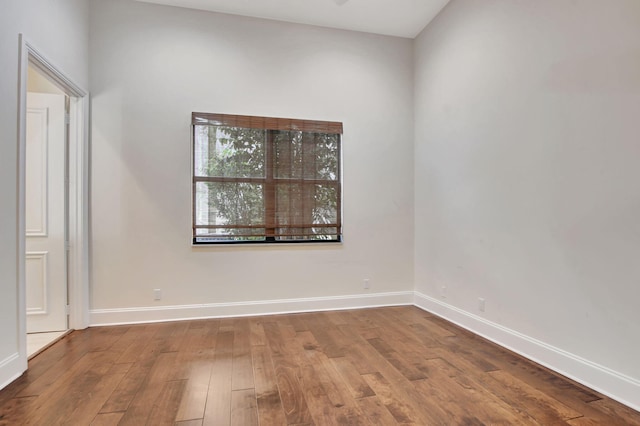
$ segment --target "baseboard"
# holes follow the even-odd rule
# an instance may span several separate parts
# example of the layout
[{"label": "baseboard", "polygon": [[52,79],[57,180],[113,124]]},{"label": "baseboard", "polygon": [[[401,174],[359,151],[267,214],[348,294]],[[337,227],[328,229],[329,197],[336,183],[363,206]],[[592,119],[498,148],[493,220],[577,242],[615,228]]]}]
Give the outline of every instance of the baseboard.
[{"label": "baseboard", "polygon": [[23,374],[26,369],[26,363],[20,357],[18,353],[14,353],[0,362],[0,389],[4,388],[12,382]]},{"label": "baseboard", "polygon": [[171,321],[211,318],[248,316],[335,310],[400,305],[412,305],[414,292],[409,290],[404,292],[395,292],[339,296],[292,299],[223,303],[149,307],[113,309],[100,309],[90,310],[90,326],[98,326]]},{"label": "baseboard", "polygon": [[550,345],[507,328],[423,294],[415,291],[414,302],[415,306],[441,317],[491,341],[601,393],[640,412],[640,381]]}]

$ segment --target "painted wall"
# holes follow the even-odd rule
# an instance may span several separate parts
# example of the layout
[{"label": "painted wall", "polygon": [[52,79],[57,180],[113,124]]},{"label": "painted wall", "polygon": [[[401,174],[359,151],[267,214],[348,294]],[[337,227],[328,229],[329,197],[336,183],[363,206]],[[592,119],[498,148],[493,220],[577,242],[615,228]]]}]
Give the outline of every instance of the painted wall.
[{"label": "painted wall", "polygon": [[[412,94],[413,46],[411,40],[305,26],[119,0],[93,2],[91,9],[92,174],[92,310],[220,303],[413,291],[413,99]],[[344,243],[340,245],[270,246],[195,248],[191,246],[190,117],[192,111],[343,121],[344,125]],[[153,288],[162,289],[163,299],[154,303]],[[365,277],[371,279],[371,290],[362,289]]]},{"label": "painted wall", "polygon": [[[417,292],[609,369],[640,390],[640,342],[638,338],[640,287],[640,167],[640,3],[634,0],[532,1],[485,0],[453,0],[416,40],[415,101],[415,209],[415,275]],[[486,312],[479,312],[478,297],[486,298]],[[640,407],[637,391],[632,402]]]},{"label": "painted wall", "polygon": [[0,185],[0,337],[0,386],[27,365],[25,360],[16,359],[18,351],[17,292],[17,172],[18,150],[18,73],[19,49],[18,34],[23,33],[28,41],[42,54],[77,83],[86,87],[88,82],[88,3],[83,0],[11,0],[3,1],[0,16],[0,100]]}]

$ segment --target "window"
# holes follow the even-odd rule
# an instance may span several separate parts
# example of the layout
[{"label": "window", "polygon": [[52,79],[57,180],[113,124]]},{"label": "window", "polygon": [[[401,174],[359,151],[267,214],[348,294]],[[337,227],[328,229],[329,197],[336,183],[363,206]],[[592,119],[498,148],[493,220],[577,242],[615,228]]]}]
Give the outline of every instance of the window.
[{"label": "window", "polygon": [[341,242],[341,145],[342,123],[202,113],[192,113],[193,147],[193,207],[193,244],[268,242]]}]

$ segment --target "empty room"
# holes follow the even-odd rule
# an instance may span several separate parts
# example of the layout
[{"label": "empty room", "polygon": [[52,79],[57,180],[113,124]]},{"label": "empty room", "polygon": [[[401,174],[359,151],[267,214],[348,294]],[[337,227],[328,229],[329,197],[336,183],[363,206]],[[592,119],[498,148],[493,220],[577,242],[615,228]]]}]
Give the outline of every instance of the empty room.
[{"label": "empty room", "polygon": [[5,0],[0,11],[0,425],[394,425],[522,424],[640,425],[640,167],[640,1],[631,0]]}]

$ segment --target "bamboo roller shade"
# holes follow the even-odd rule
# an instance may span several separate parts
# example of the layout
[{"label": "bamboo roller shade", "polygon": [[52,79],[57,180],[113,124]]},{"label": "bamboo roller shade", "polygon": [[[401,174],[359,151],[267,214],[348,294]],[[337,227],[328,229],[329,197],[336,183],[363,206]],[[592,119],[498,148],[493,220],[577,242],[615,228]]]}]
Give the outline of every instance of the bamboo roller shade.
[{"label": "bamboo roller shade", "polygon": [[332,134],[343,134],[343,126],[341,122],[320,121],[269,117],[262,117],[208,113],[192,112],[192,125],[209,125],[259,129],[274,130],[310,132]]}]

